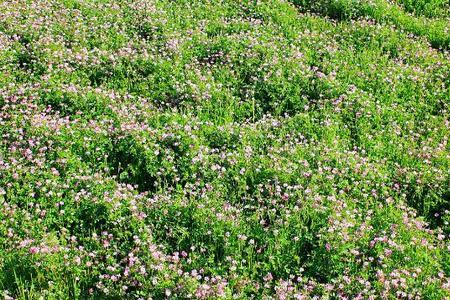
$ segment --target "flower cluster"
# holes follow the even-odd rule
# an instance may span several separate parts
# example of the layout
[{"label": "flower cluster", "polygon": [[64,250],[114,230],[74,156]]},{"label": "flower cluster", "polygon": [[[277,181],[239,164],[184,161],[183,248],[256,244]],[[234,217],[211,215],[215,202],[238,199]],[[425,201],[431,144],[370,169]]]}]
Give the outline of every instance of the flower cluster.
[{"label": "flower cluster", "polygon": [[439,299],[450,298],[450,80],[450,56],[448,52],[448,16],[440,0],[414,5],[409,1],[307,1],[149,0],[93,1],[7,0],[0,2],[0,295],[11,298],[171,299]]}]

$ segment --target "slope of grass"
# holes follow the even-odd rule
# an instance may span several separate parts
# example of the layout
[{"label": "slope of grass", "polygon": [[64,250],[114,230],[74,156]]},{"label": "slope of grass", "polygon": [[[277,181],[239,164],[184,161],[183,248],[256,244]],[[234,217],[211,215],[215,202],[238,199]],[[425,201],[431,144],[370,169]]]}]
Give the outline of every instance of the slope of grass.
[{"label": "slope of grass", "polygon": [[[448,1],[409,1],[405,0],[396,2],[404,7],[404,9],[397,5],[393,4],[386,0],[377,0],[373,1],[365,0],[321,0],[317,1],[301,0],[292,0],[292,3],[298,5],[301,10],[315,12],[326,15],[337,20],[345,20],[364,17],[369,18],[381,23],[395,26],[400,29],[411,33],[415,35],[426,37],[434,48],[441,49],[448,49],[450,45],[450,25]],[[415,15],[410,14],[415,12]]]},{"label": "slope of grass", "polygon": [[433,1],[425,0],[398,0],[393,2],[395,2],[401,5],[405,10],[405,11],[413,13],[417,15],[423,15],[429,17],[448,17],[449,13],[450,6],[450,2],[447,0],[431,0]]},{"label": "slope of grass", "polygon": [[77,0],[40,1],[6,0],[0,2],[0,255],[0,294],[19,299],[380,299],[445,299],[450,297],[450,145],[450,67],[447,1],[270,0],[266,1],[199,0],[194,1],[142,0],[87,1]]}]

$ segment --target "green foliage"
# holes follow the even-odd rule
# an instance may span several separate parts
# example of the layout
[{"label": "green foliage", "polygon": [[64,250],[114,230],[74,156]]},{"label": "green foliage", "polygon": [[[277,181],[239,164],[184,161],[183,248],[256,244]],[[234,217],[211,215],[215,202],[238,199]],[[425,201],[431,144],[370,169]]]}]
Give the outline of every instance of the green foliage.
[{"label": "green foliage", "polygon": [[449,1],[326,0],[256,1],[201,0],[193,1],[144,0],[102,1],[7,1],[0,2],[0,269],[0,296],[22,299],[379,299],[445,299],[450,297],[450,113]]}]

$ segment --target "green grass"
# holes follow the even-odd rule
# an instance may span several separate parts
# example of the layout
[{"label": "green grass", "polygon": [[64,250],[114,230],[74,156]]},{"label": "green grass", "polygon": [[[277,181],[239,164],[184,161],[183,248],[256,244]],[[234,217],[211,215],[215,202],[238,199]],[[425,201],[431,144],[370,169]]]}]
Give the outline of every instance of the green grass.
[{"label": "green grass", "polygon": [[20,299],[288,299],[445,299],[450,297],[450,212],[450,74],[448,1],[283,0],[255,1],[203,0],[193,1],[145,0],[131,1],[11,1],[0,1],[0,254],[0,295]]},{"label": "green grass", "polygon": [[[422,36],[426,37],[434,48],[442,49],[440,48],[448,49],[450,42],[450,33],[449,5],[448,1],[398,1],[404,8],[392,4],[385,0],[365,1],[367,0],[322,0],[318,1],[298,0],[293,0],[292,3],[297,4],[302,11],[311,11],[325,15],[338,20],[346,20],[364,17],[372,19],[380,23],[393,26],[418,36]],[[417,15],[411,15],[412,11]]]}]

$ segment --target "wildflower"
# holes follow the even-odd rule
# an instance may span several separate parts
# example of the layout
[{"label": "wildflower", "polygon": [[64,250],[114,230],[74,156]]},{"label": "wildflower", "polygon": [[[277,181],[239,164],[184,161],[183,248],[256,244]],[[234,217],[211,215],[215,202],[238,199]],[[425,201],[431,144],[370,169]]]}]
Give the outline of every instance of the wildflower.
[{"label": "wildflower", "polygon": [[35,246],[31,247],[30,247],[29,251],[31,254],[35,254],[39,252],[39,248],[37,247],[33,247]]}]

